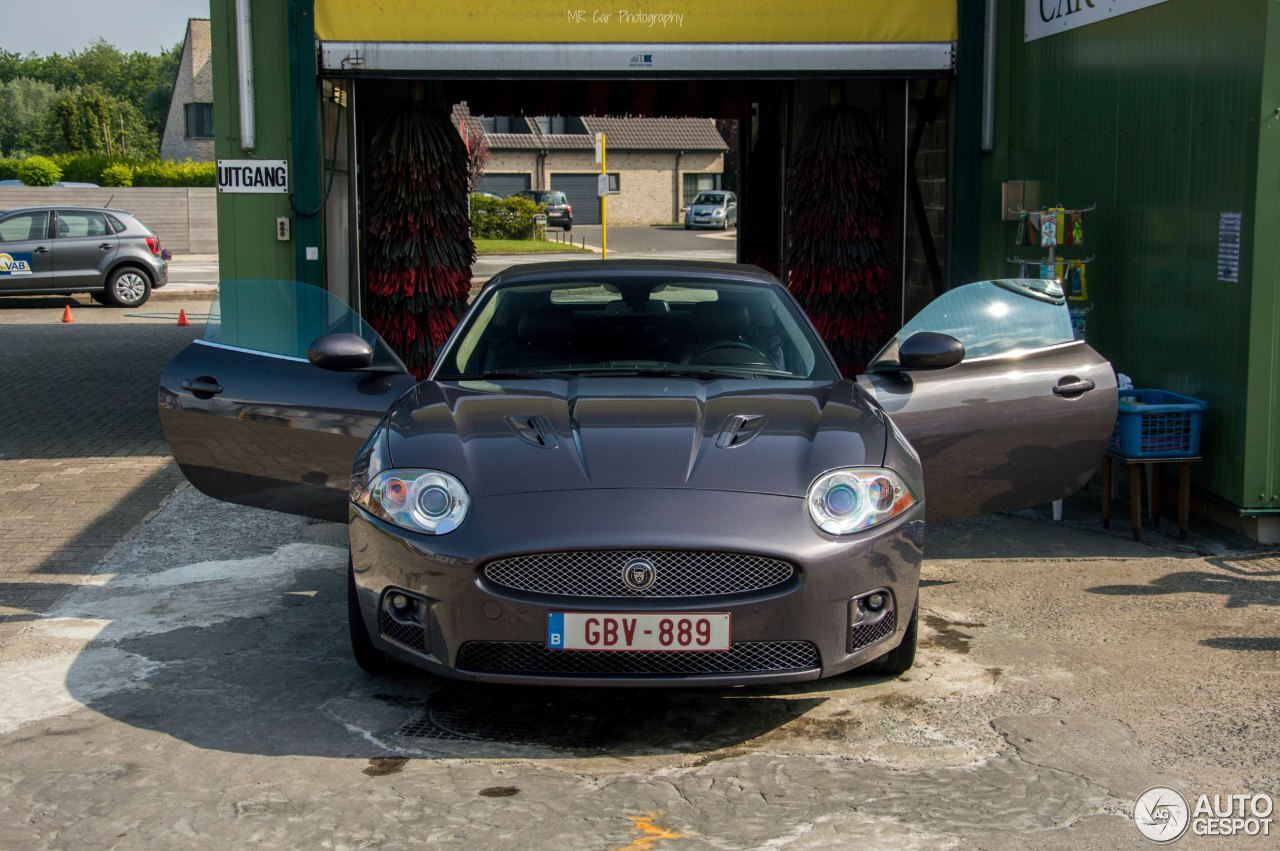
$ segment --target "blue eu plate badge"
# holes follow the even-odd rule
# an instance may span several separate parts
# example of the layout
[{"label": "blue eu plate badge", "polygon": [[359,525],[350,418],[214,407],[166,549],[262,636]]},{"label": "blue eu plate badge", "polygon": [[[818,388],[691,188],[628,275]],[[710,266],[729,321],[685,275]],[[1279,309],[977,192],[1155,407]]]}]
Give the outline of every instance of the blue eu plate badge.
[{"label": "blue eu plate badge", "polygon": [[562,649],[564,646],[564,613],[549,613],[548,618],[547,646],[551,649]]}]

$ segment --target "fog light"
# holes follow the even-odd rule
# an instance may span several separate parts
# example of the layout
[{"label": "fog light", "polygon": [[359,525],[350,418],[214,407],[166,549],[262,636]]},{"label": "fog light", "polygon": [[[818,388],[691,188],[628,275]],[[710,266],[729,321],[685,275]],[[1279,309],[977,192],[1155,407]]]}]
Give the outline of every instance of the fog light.
[{"label": "fog light", "polygon": [[410,604],[410,600],[406,595],[397,593],[392,596],[390,601],[393,608],[398,612],[402,613],[407,610]]},{"label": "fog light", "polygon": [[883,609],[887,601],[887,596],[882,592],[877,592],[869,595],[865,599],[865,605],[870,611],[877,612]]}]

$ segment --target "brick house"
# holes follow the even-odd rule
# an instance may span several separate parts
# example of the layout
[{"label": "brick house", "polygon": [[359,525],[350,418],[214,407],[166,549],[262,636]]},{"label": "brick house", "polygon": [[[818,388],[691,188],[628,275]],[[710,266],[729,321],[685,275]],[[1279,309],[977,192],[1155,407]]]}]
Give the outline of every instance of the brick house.
[{"label": "brick house", "polygon": [[699,190],[720,188],[727,146],[711,118],[613,118],[583,117],[471,116],[463,103],[454,107],[454,120],[482,127],[491,154],[478,190],[504,197],[524,189],[557,189],[565,192],[574,210],[574,223],[595,224],[601,220],[596,186],[601,167],[594,160],[594,142],[597,132],[606,134],[606,165],[612,180],[607,212],[610,225],[646,225],[679,221],[683,207]]},{"label": "brick house", "polygon": [[213,101],[213,83],[210,20],[194,18],[189,20],[160,147],[160,154],[163,159],[179,160],[212,161],[214,156]]}]

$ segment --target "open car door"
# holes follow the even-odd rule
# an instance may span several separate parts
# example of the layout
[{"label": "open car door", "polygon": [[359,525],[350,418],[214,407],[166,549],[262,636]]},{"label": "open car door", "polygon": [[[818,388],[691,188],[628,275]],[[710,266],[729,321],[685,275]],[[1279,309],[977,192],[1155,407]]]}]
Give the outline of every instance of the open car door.
[{"label": "open car door", "polygon": [[[233,281],[221,283],[203,339],[192,342],[168,363],[162,375],[159,396],[160,420],[171,451],[187,479],[204,493],[221,500],[327,520],[345,521],[353,460],[361,445],[397,398],[416,383],[392,351],[353,311],[319,287],[293,281]],[[316,340],[337,341],[336,354]],[[309,360],[308,354],[331,367],[323,369]]]},{"label": "open car door", "polygon": [[1084,342],[1075,340],[1064,294],[1054,281],[1014,279],[970,284],[945,293],[913,318],[873,361],[858,382],[872,393],[922,458],[928,519],[935,520],[1020,508],[1063,498],[1083,486],[1098,466],[1113,430],[1117,407],[1117,385],[1112,366]]}]

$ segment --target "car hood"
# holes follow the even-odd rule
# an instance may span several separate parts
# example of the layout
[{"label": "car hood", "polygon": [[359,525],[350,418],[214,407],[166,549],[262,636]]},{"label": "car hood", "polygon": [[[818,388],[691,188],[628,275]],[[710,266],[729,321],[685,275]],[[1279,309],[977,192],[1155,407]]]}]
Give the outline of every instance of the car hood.
[{"label": "car hood", "polygon": [[611,377],[502,382],[422,382],[392,410],[387,425],[388,460],[393,467],[438,469],[457,476],[474,496],[598,488],[686,488],[803,496],[815,476],[833,467],[883,464],[887,433],[882,414],[853,383],[703,381],[666,377],[624,378]]}]

